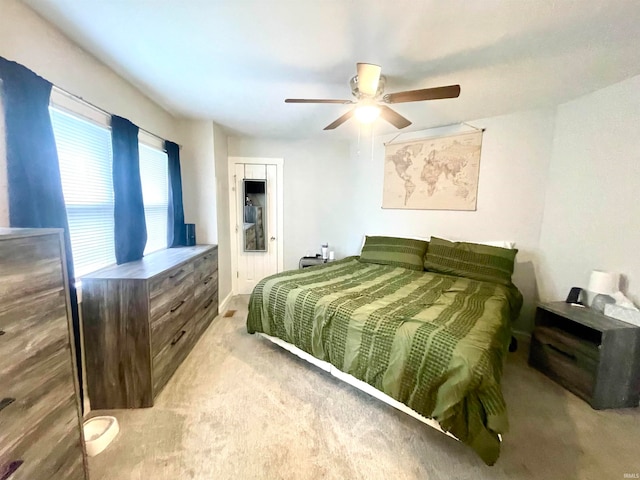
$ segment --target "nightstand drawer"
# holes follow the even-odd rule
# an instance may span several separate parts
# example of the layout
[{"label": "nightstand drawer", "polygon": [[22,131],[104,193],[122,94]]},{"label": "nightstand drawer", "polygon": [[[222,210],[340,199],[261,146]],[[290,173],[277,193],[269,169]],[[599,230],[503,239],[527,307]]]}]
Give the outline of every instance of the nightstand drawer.
[{"label": "nightstand drawer", "polygon": [[540,329],[535,329],[532,335],[529,360],[531,365],[544,373],[582,398],[588,401],[592,398],[597,373],[598,363],[597,358],[595,359],[586,355],[564,342],[548,334]]}]

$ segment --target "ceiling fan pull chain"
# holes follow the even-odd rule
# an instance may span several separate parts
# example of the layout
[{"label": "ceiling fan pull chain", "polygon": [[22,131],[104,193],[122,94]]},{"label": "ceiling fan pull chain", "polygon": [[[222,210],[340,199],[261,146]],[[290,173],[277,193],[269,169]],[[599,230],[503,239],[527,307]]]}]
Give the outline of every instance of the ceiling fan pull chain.
[{"label": "ceiling fan pull chain", "polygon": [[374,152],[374,125],[371,125],[371,146],[370,151],[371,161],[373,164]]},{"label": "ceiling fan pull chain", "polygon": [[361,131],[362,127],[360,123],[358,126],[358,132],[357,151],[357,156],[360,157],[360,145]]}]

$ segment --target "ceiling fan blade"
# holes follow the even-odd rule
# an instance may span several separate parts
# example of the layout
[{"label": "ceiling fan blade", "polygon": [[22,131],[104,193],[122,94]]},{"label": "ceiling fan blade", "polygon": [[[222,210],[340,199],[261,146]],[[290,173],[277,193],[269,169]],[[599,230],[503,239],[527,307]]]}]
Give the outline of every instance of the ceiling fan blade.
[{"label": "ceiling fan blade", "polygon": [[374,96],[377,92],[381,71],[381,67],[377,65],[365,63],[357,63],[358,90],[363,94],[369,96]]},{"label": "ceiling fan blade", "polygon": [[380,116],[385,120],[396,127],[396,128],[401,129],[411,125],[410,121],[389,107],[385,105],[380,105]]},{"label": "ceiling fan blade", "polygon": [[329,104],[351,104],[355,102],[348,100],[325,99],[285,99],[285,103],[306,103]]},{"label": "ceiling fan blade", "polygon": [[460,85],[451,85],[447,86],[423,89],[408,91],[393,93],[384,95],[383,101],[390,104],[429,100],[452,98],[458,97],[460,93]]},{"label": "ceiling fan blade", "polygon": [[354,114],[355,109],[352,109],[346,113],[324,128],[324,130],[332,130],[339,126],[351,118]]}]

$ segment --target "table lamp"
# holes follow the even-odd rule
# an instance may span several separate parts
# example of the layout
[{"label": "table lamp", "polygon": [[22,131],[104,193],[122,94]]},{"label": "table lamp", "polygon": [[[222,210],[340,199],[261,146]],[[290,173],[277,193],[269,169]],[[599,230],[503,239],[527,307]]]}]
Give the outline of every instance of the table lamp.
[{"label": "table lamp", "polygon": [[615,303],[615,299],[610,296],[619,290],[619,274],[613,272],[609,272],[598,270],[594,270],[591,274],[587,290],[595,295],[591,302],[591,309],[603,314],[605,305],[611,303]]}]

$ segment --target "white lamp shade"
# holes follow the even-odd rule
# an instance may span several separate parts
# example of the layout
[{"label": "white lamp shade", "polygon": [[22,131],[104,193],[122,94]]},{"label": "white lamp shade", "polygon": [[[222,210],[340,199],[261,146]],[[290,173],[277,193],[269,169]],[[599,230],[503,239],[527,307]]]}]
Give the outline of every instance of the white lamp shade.
[{"label": "white lamp shade", "polygon": [[619,274],[613,272],[609,272],[597,270],[593,270],[591,274],[587,290],[594,293],[609,295],[615,293],[619,290]]}]

